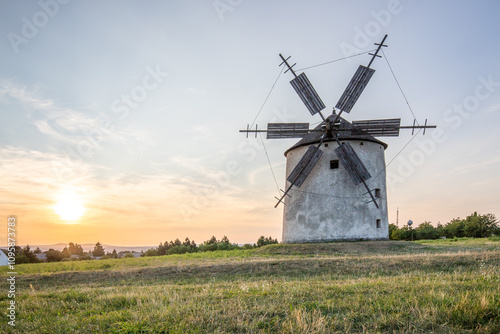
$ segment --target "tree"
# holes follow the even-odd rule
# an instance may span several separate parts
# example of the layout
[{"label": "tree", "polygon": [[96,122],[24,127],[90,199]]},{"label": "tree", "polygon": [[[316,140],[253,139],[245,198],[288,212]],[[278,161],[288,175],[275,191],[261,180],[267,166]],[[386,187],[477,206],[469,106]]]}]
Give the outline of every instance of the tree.
[{"label": "tree", "polygon": [[456,218],[447,223],[444,227],[444,233],[447,238],[453,238],[455,237],[460,238],[465,236],[464,227],[465,229],[465,220],[459,219],[461,218]]},{"label": "tree", "polygon": [[166,240],[164,244],[161,243],[161,242],[156,250],[152,249],[151,249],[152,251],[148,253],[151,254],[153,254],[153,251],[154,251],[154,255],[146,255],[147,256],[153,256],[157,255],[162,256],[160,255],[165,255],[167,250],[168,250],[169,246],[168,242]]},{"label": "tree", "polygon": [[81,245],[78,245],[80,244],[70,242],[68,246],[69,251],[72,255],[76,255],[81,256],[83,255],[84,251]]},{"label": "tree", "polygon": [[493,214],[479,215],[475,212],[464,219],[464,235],[467,237],[472,237],[479,238],[488,237],[494,234],[498,228],[496,218]]},{"label": "tree", "polygon": [[209,245],[216,244],[218,242],[215,236],[213,236],[207,241],[204,242]]},{"label": "tree", "polygon": [[77,259],[82,260],[90,260],[92,259],[91,255],[91,251],[87,252],[89,253],[85,252],[84,251],[83,255],[79,256],[79,258]]},{"label": "tree", "polygon": [[95,246],[93,252],[92,250],[92,255],[95,257],[101,257],[105,255],[104,249],[101,243],[99,242],[97,242]]},{"label": "tree", "polygon": [[23,248],[19,246],[15,246],[14,253],[15,251],[15,263],[17,264],[30,263],[35,263],[39,262],[39,261],[35,253],[31,251],[29,245],[28,245]]},{"label": "tree", "polygon": [[117,259],[118,257],[118,255],[116,249],[113,249],[112,255],[111,253],[112,258]]},{"label": "tree", "polygon": [[[144,252],[144,256],[156,256],[160,254],[157,253],[157,249],[153,248],[149,248],[151,249],[146,250],[146,252]],[[164,255],[166,254],[161,254]]]},{"label": "tree", "polygon": [[401,228],[399,228],[392,231],[391,238],[394,240],[411,240],[411,234],[412,232],[408,226],[404,226]]},{"label": "tree", "polygon": [[418,227],[414,229],[415,237],[416,240],[429,239],[438,239],[440,235],[439,236],[439,232],[436,229],[431,223],[432,222],[423,222],[425,223],[421,223]]},{"label": "tree", "polygon": [[219,241],[222,243],[227,243],[229,244],[230,242],[227,236],[225,234],[222,239]]},{"label": "tree", "polygon": [[272,244],[276,244],[278,243],[277,239],[273,239],[271,236],[267,238],[263,236],[261,236],[257,241],[257,247],[261,247],[265,245]]},{"label": "tree", "polygon": [[61,251],[56,250],[52,249],[49,249],[46,253],[46,258],[47,262],[58,262],[62,260],[63,258]]},{"label": "tree", "polygon": [[61,253],[62,258],[71,258],[72,254],[68,248],[66,246]]},{"label": "tree", "polygon": [[398,229],[397,225],[393,224],[389,224],[389,239],[392,240],[393,240],[392,235],[393,231],[397,230]]},{"label": "tree", "polygon": [[439,237],[445,237],[446,239],[446,233],[444,225],[440,223],[438,223],[436,229],[437,233],[438,231]]}]

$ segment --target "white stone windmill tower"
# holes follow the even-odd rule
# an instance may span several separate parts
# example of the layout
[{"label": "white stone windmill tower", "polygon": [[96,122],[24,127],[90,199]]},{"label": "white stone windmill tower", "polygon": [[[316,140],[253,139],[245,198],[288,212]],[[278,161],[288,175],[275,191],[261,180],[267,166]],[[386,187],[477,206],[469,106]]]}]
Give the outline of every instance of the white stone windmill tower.
[{"label": "white stone windmill tower", "polygon": [[370,67],[385,42],[386,35],[374,53],[367,67],[360,65],[335,107],[332,114],[325,118],[321,112],[325,106],[304,73],[297,75],[288,62],[280,53],[282,62],[295,77],[290,83],[312,115],[319,114],[323,122],[314,129],[309,129],[309,123],[269,123],[266,130],[239,130],[248,133],[267,132],[267,139],[292,138],[303,138],[286,151],[286,189],[276,205],[284,202],[283,233],[282,242],[312,242],[361,239],[370,240],[388,239],[388,224],[385,163],[384,151],[388,145],[374,137],[399,135],[399,129],[424,129],[436,127],[427,124],[423,125],[401,126],[399,118],[349,122],[341,117],[342,112],[349,113],[375,71]]}]

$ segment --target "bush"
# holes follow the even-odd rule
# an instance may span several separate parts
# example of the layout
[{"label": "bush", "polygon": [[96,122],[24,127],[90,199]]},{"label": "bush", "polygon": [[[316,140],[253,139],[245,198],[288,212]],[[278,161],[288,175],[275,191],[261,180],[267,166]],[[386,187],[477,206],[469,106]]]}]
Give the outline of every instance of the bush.
[{"label": "bush", "polygon": [[444,229],[444,234],[447,238],[451,238],[455,237],[459,238],[465,236],[464,230],[465,226],[465,222],[459,218],[454,219],[444,226],[443,231]]},{"label": "bush", "polygon": [[85,253],[79,257],[79,260],[90,260],[93,258],[89,255],[91,254]]},{"label": "bush", "polygon": [[47,262],[58,262],[62,260],[63,258],[62,252],[57,250],[51,249],[49,249],[46,253],[46,258]]},{"label": "bush", "polygon": [[[500,235],[500,227],[496,217],[492,214],[479,215],[475,212],[464,219],[456,218],[445,225],[439,224],[436,228],[429,222],[425,222],[421,224],[413,230],[413,240],[432,239],[437,239],[441,237],[445,237],[454,241],[460,238],[472,237],[477,238],[492,237],[490,236]],[[393,224],[389,224],[390,239],[395,240],[412,240],[412,229],[407,226],[399,228]]]},{"label": "bush", "polygon": [[267,237],[261,236],[257,241],[257,247],[261,247],[270,244],[276,244],[278,243],[277,239],[273,239],[272,237],[265,238]]},{"label": "bush", "polygon": [[480,238],[492,236],[496,232],[498,228],[496,218],[493,214],[479,215],[475,212],[464,219],[464,233],[466,237],[471,237]]},{"label": "bush", "polygon": [[412,232],[408,226],[404,226],[404,227],[396,229],[392,231],[391,238],[394,240],[411,240],[412,236]]},{"label": "bush", "polygon": [[430,239],[437,239],[441,236],[440,235],[436,228],[429,222],[424,222],[414,229],[414,233],[415,233],[414,237],[415,240]]},{"label": "bush", "polygon": [[394,240],[392,236],[392,233],[399,228],[398,227],[398,226],[394,224],[389,224],[389,238],[390,240]]},{"label": "bush", "polygon": [[167,255],[172,254],[182,254],[195,252],[196,250],[189,246],[185,245],[176,245],[178,246],[171,247],[166,253]]}]

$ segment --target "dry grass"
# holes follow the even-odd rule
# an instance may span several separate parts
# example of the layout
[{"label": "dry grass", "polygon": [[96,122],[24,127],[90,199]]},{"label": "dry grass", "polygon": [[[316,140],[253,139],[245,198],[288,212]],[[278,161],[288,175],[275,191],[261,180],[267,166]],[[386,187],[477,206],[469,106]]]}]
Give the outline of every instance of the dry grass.
[{"label": "dry grass", "polygon": [[[428,246],[408,243],[397,243],[407,248],[391,251],[394,242],[375,244],[361,243],[335,244],[286,245],[288,253],[275,246],[261,249],[254,253],[226,258],[215,257],[179,258],[166,256],[154,259],[155,266],[140,267],[134,262],[127,266],[78,271],[52,270],[22,275],[19,281],[17,333],[316,333],[430,333],[498,333],[500,329],[500,311],[499,276],[500,250],[464,251],[461,247],[429,251]],[[0,307],[6,308],[8,298],[0,298]],[[9,332],[9,328],[2,322],[0,332]],[[298,247],[303,253],[294,255]]]}]

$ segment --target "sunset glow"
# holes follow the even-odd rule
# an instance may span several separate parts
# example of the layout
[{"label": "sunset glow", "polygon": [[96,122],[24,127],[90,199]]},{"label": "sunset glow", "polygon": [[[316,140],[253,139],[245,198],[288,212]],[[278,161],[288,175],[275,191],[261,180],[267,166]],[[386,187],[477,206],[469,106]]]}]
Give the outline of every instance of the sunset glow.
[{"label": "sunset glow", "polygon": [[63,193],[58,196],[58,199],[56,204],[53,208],[55,212],[59,215],[62,220],[72,222],[76,221],[81,218],[85,211],[85,208],[83,204],[82,200],[79,195],[73,192],[66,192],[68,193]]}]

